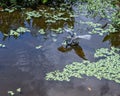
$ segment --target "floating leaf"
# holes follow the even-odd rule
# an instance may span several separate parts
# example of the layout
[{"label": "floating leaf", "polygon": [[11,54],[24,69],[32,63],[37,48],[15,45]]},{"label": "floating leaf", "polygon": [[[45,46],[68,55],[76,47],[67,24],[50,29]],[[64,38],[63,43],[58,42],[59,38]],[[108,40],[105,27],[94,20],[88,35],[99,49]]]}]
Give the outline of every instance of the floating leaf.
[{"label": "floating leaf", "polygon": [[15,90],[18,92],[21,93],[21,88],[19,88]]},{"label": "floating leaf", "polygon": [[41,34],[45,34],[45,33],[44,29],[40,29],[38,32]]},{"label": "floating leaf", "polygon": [[56,42],[58,40],[56,38],[52,38],[53,42]]},{"label": "floating leaf", "polygon": [[82,75],[93,76],[94,76],[99,79],[101,80],[103,78],[110,80],[114,80],[115,82],[120,83],[120,55],[119,56],[120,49],[119,49],[112,47],[111,50],[106,48],[102,48],[97,50],[95,54],[95,56],[96,58],[101,57],[105,57],[104,59],[100,60],[99,60],[96,62],[83,61],[82,63],[78,62],[73,62],[72,64],[66,65],[64,69],[60,72],[59,70],[52,72],[46,74],[46,80],[57,80],[62,81],[64,80],[69,81],[71,76],[72,77],[82,78]]},{"label": "floating leaf", "polygon": [[10,94],[10,96],[14,96],[16,94],[12,91],[8,91],[8,94]]},{"label": "floating leaf", "polygon": [[43,46],[39,45],[34,48],[38,49],[43,48],[41,47]]},{"label": "floating leaf", "polygon": [[5,48],[6,46],[5,45],[0,43],[0,47]]}]

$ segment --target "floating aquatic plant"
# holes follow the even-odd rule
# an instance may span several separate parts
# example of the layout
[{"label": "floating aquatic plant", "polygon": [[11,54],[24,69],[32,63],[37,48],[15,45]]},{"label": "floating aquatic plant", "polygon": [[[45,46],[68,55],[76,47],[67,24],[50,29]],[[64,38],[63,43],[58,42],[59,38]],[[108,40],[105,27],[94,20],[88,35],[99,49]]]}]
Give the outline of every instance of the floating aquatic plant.
[{"label": "floating aquatic plant", "polygon": [[39,45],[34,48],[38,49],[43,48],[41,47],[43,46]]},{"label": "floating aquatic plant", "polygon": [[9,9],[9,8],[2,9],[1,11],[3,11],[11,13],[15,11],[17,9],[13,7],[14,8]]},{"label": "floating aquatic plant", "polygon": [[[2,13],[1,16],[3,17],[1,23],[2,21],[1,25],[2,23],[1,27],[1,31],[4,35],[4,36],[8,37],[7,36],[11,35],[15,37],[17,37],[21,35],[21,32],[16,31],[16,27],[18,26],[25,26],[25,27],[27,26],[24,21],[24,18],[28,20],[25,20],[29,22],[29,23],[26,23],[31,25],[30,26],[32,30],[34,26],[35,27],[42,28],[40,29],[38,29],[40,34],[45,34],[44,30],[48,29],[45,27],[49,27],[49,29],[47,30],[56,29],[56,33],[59,32],[57,33],[62,33],[61,29],[60,31],[59,29],[63,27],[65,22],[68,23],[69,21],[69,25],[71,25],[72,27],[73,22],[69,14],[70,13],[72,14],[71,10],[69,10],[66,6],[68,5],[63,4],[64,8],[56,7],[58,8],[50,7],[50,6],[48,7],[43,5],[43,7],[39,7],[38,6],[39,10],[34,10],[30,9],[26,8],[28,9],[21,8],[21,12],[19,12],[19,10],[9,14],[8,11],[8,9],[4,9],[7,11],[5,12],[0,12]],[[15,21],[9,24],[8,23],[9,22],[11,22],[8,17],[9,16],[5,16],[3,15],[7,15],[6,14],[10,16],[14,18],[11,20]],[[31,18],[33,21],[31,24],[30,20]],[[67,9],[64,11],[62,11],[62,9]],[[44,29],[43,32],[41,29]],[[8,29],[13,29],[11,30]],[[6,21],[7,23],[5,23]],[[15,22],[15,26],[14,24]],[[8,33],[9,31],[9,35]],[[24,25],[23,24],[24,22]]]},{"label": "floating aquatic plant", "polygon": [[62,80],[70,81],[70,77],[84,78],[83,75],[92,76],[93,76],[101,80],[103,78],[110,80],[112,80],[118,83],[120,83],[120,54],[119,56],[120,49],[114,48],[112,47],[111,49],[103,48],[97,50],[95,54],[96,59],[97,58],[100,57],[104,57],[104,59],[101,59],[96,62],[83,61],[82,63],[78,62],[74,62],[70,65],[66,65],[64,69],[62,70],[64,71],[55,70],[57,71],[51,72],[46,74],[46,80],[55,80],[64,81]]},{"label": "floating aquatic plant", "polygon": [[56,20],[47,20],[44,22],[49,23],[56,23]]},{"label": "floating aquatic plant", "polygon": [[10,96],[14,96],[16,94],[12,91],[8,91],[8,93]]},{"label": "floating aquatic plant", "polygon": [[31,12],[26,12],[27,18],[26,17],[27,20],[32,18],[33,17],[38,18],[42,16],[39,12],[35,11],[29,11]]},{"label": "floating aquatic plant", "polygon": [[[9,92],[8,90],[8,94],[11,96],[15,96],[17,94],[15,92],[10,90]],[[21,94],[22,91],[21,88],[17,88],[16,91],[18,94]]]},{"label": "floating aquatic plant", "polygon": [[21,88],[17,88],[16,91],[20,93],[22,92]]},{"label": "floating aquatic plant", "polygon": [[[118,4],[117,6],[117,2],[116,5],[112,3],[115,1],[107,0],[102,1],[100,0],[96,0],[96,2],[93,1],[95,0],[88,0],[86,4],[86,2],[81,2],[81,4],[79,6],[82,14],[83,12],[85,15],[90,17],[90,16],[94,17],[98,16],[102,18],[100,19],[104,18],[108,20],[108,23],[111,23],[109,24],[107,24],[107,28],[100,28],[103,26],[99,26],[99,27],[95,25],[97,23],[93,24],[92,24],[93,26],[93,30],[89,33],[102,35],[107,33],[108,34],[112,32],[117,32],[120,28],[120,17],[119,19],[120,15],[120,10],[119,12],[120,8]],[[87,25],[92,25],[88,22],[85,22],[89,24]]]},{"label": "floating aquatic plant", "polygon": [[47,0],[41,0],[43,4],[47,3],[49,1]]},{"label": "floating aquatic plant", "polygon": [[10,30],[10,34],[8,35],[13,36],[18,36],[16,37],[20,36],[20,33],[16,32],[18,31]]},{"label": "floating aquatic plant", "polygon": [[0,43],[0,47],[3,48],[7,47],[6,46],[6,45]]},{"label": "floating aquatic plant", "polygon": [[110,34],[108,33],[112,33],[117,32],[116,28],[114,28],[112,24],[108,24],[107,26],[109,27],[106,29],[101,28],[103,27],[95,28],[90,32],[88,33],[94,34],[98,34],[102,36],[103,35],[107,33]]},{"label": "floating aquatic plant", "polygon": [[58,40],[56,38],[52,38],[52,41],[55,42]]},{"label": "floating aquatic plant", "polygon": [[19,29],[18,27],[16,31],[19,33],[31,32],[29,31],[31,30],[27,30],[29,29],[23,27],[19,27]]},{"label": "floating aquatic plant", "polygon": [[63,29],[62,28],[58,28],[56,29],[51,29],[51,31],[54,31],[56,33],[62,33],[63,31]]},{"label": "floating aquatic plant", "polygon": [[28,30],[28,29],[23,27],[19,27],[19,28],[16,29],[18,30],[10,30],[9,36],[10,35],[11,36],[15,36],[19,37],[20,35],[20,33],[30,32],[30,30]]},{"label": "floating aquatic plant", "polygon": [[46,33],[44,29],[40,29],[38,32],[41,34],[45,34]]},{"label": "floating aquatic plant", "polygon": [[87,22],[80,21],[80,24],[84,24],[89,25],[87,26],[92,28],[92,30],[88,33],[93,34],[97,34],[101,36],[104,36],[102,35],[107,34],[117,32],[117,29],[115,28],[114,27],[112,24],[105,24],[107,28],[104,29],[103,26],[105,26],[99,23]]}]

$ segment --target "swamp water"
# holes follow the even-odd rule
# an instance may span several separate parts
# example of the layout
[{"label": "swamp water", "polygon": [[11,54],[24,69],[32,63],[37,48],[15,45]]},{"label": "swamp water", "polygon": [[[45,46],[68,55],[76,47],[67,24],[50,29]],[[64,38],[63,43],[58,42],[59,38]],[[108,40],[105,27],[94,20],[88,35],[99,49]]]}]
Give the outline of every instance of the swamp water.
[{"label": "swamp water", "polygon": [[[73,26],[75,31],[79,34],[88,34],[89,29],[85,29],[87,25],[81,25],[76,22],[79,21],[91,21],[99,23],[107,22],[107,20],[100,20],[100,18],[88,18],[79,14],[78,16],[73,16],[69,14],[70,10],[58,9],[51,8],[43,6],[38,9],[42,14],[46,14],[45,17],[39,17],[32,19],[33,15],[24,16],[24,12],[31,9],[24,10],[20,11],[16,11],[11,13],[7,12],[0,12],[0,43],[5,44],[5,48],[0,47],[0,96],[8,96],[8,91],[12,90],[15,94],[15,96],[120,96],[120,85],[114,81],[104,80],[106,79],[99,80],[94,77],[85,77],[81,79],[74,78],[69,82],[65,81],[61,82],[57,81],[49,81],[45,80],[46,73],[59,69],[63,69],[66,64],[69,64],[75,61],[82,62],[84,58],[88,59],[90,61],[96,61],[94,58],[94,53],[96,49],[101,48],[108,48],[111,46],[119,47],[120,45],[119,41],[120,39],[119,37],[120,33],[116,33],[104,36],[92,35],[91,40],[87,40],[81,39],[79,43],[79,46],[73,47],[69,50],[67,52],[63,52],[59,51],[59,49],[64,39],[68,34],[66,33],[61,33],[61,29],[58,31],[55,30],[61,28],[66,27],[66,23],[69,26]],[[10,34],[9,31],[12,30],[17,30],[18,27],[24,27],[29,29],[30,31],[18,34],[14,32]],[[53,16],[47,13],[58,14],[60,16],[52,18]],[[17,88],[21,88],[22,92],[20,95],[16,91]],[[73,5],[73,15],[77,9]],[[38,32],[39,28],[45,30],[45,32],[43,31]]]}]

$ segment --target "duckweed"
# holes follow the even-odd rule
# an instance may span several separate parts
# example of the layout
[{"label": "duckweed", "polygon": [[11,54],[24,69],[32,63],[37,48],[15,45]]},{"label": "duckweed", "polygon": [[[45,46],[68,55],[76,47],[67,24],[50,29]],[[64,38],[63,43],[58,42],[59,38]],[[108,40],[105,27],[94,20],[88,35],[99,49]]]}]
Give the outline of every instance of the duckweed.
[{"label": "duckweed", "polygon": [[7,47],[6,46],[6,45],[0,43],[0,47],[3,48]]},{"label": "duckweed", "polygon": [[16,91],[20,93],[22,92],[21,88],[17,88]]},{"label": "duckweed", "polygon": [[56,29],[51,29],[51,31],[54,31],[56,33],[62,33],[63,31],[63,29],[62,28],[58,28]]},{"label": "duckweed", "polygon": [[22,91],[21,88],[18,88],[17,87],[16,92],[9,90],[11,91],[8,91],[9,96],[17,96],[18,95],[19,96],[20,95]]},{"label": "duckweed", "polygon": [[44,29],[40,29],[38,32],[41,34],[45,34],[46,32],[45,33]]},{"label": "duckweed", "polygon": [[78,62],[73,62],[72,64],[68,65],[66,65],[64,69],[62,70],[64,71],[61,71],[57,70],[53,72],[47,73],[45,78],[47,79],[45,80],[55,80],[64,81],[62,80],[70,81],[70,77],[84,78],[83,75],[92,76],[93,76],[99,79],[100,81],[103,78],[110,80],[112,80],[116,82],[116,83],[120,83],[120,54],[119,56],[120,49],[119,49],[112,47],[111,49],[105,48],[98,49],[95,54],[95,58],[104,57],[104,59],[101,59],[96,62],[84,61],[82,63]]},{"label": "duckweed", "polygon": [[31,12],[26,12],[27,18],[26,17],[27,20],[32,18],[33,17],[38,18],[42,16],[39,12],[35,11],[29,11]]},{"label": "duckweed", "polygon": [[14,8],[9,9],[7,8],[0,10],[3,11],[11,13],[15,11],[16,10],[18,9],[16,8],[12,7]]},{"label": "duckweed", "polygon": [[117,29],[111,24],[106,24],[107,29],[106,27],[105,29],[101,27],[103,27],[103,25],[99,23],[89,22],[85,22],[81,21],[78,23],[88,25],[89,28],[89,26],[93,29],[88,33],[93,34],[97,34],[101,36],[104,36],[102,35],[107,34],[117,32]]},{"label": "duckweed", "polygon": [[16,94],[12,91],[8,91],[8,93],[10,96],[14,96]]},{"label": "duckweed", "polygon": [[10,30],[9,36],[10,35],[11,36],[15,36],[19,37],[20,35],[20,33],[30,32],[30,30],[28,30],[28,29],[23,27],[19,27],[19,28],[16,29],[18,30]]},{"label": "duckweed", "polygon": [[43,48],[41,47],[43,46],[39,45],[34,48],[38,49]]}]

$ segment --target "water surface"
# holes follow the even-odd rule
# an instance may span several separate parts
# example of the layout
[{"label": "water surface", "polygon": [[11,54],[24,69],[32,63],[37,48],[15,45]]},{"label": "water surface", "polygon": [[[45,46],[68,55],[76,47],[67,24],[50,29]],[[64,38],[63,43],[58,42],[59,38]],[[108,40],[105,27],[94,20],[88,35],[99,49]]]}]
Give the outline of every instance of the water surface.
[{"label": "water surface", "polygon": [[[75,48],[71,48],[68,52],[62,52],[58,50],[61,45],[63,41],[63,38],[68,34],[66,33],[58,34],[56,38],[51,35],[53,32],[49,31],[49,29],[47,35],[41,35],[37,32],[39,28],[43,28],[47,29],[47,24],[46,26],[43,19],[42,19],[38,22],[39,19],[32,19],[33,21],[31,24],[30,21],[26,21],[24,16],[22,17],[18,14],[22,14],[18,11],[16,11],[12,14],[4,13],[0,12],[0,32],[1,30],[0,37],[0,43],[6,44],[6,48],[0,48],[0,96],[8,96],[7,91],[12,90],[16,92],[17,87],[22,89],[22,91],[21,95],[17,95],[17,92],[16,94],[17,96],[120,96],[120,85],[112,81],[104,80],[106,79],[99,80],[93,77],[86,77],[82,79],[78,79],[74,78],[69,82],[47,81],[45,79],[45,74],[54,70],[59,69],[61,70],[66,64],[69,64],[75,61],[82,62],[84,58],[82,58],[83,54],[85,55],[85,58],[91,61],[95,61],[94,56],[93,56],[96,49],[104,47],[105,48],[110,48],[110,46],[114,46],[119,47],[120,45],[119,40],[120,42],[120,32],[104,36],[92,35],[92,36],[91,40],[87,40],[81,39],[77,50],[79,50],[77,55]],[[96,22],[100,19],[98,18],[94,19],[85,17],[80,15],[80,16],[71,19],[65,22],[61,21],[57,26],[56,24],[50,25],[50,28],[59,27],[64,27],[64,24],[69,24],[67,25],[74,26],[74,31],[81,30],[77,33],[79,34],[88,34],[88,33],[85,29],[86,25],[80,25],[76,22],[80,20],[87,21],[92,21]],[[17,27],[23,26],[31,29],[31,33],[27,33],[29,32],[23,34],[18,37],[10,36],[7,37],[2,35],[4,34],[8,34],[9,30],[19,28]],[[39,49],[34,48],[39,45],[43,46]],[[76,10],[76,6],[72,8]],[[54,42],[54,38],[58,41]],[[104,21],[99,21],[102,22]]]}]

